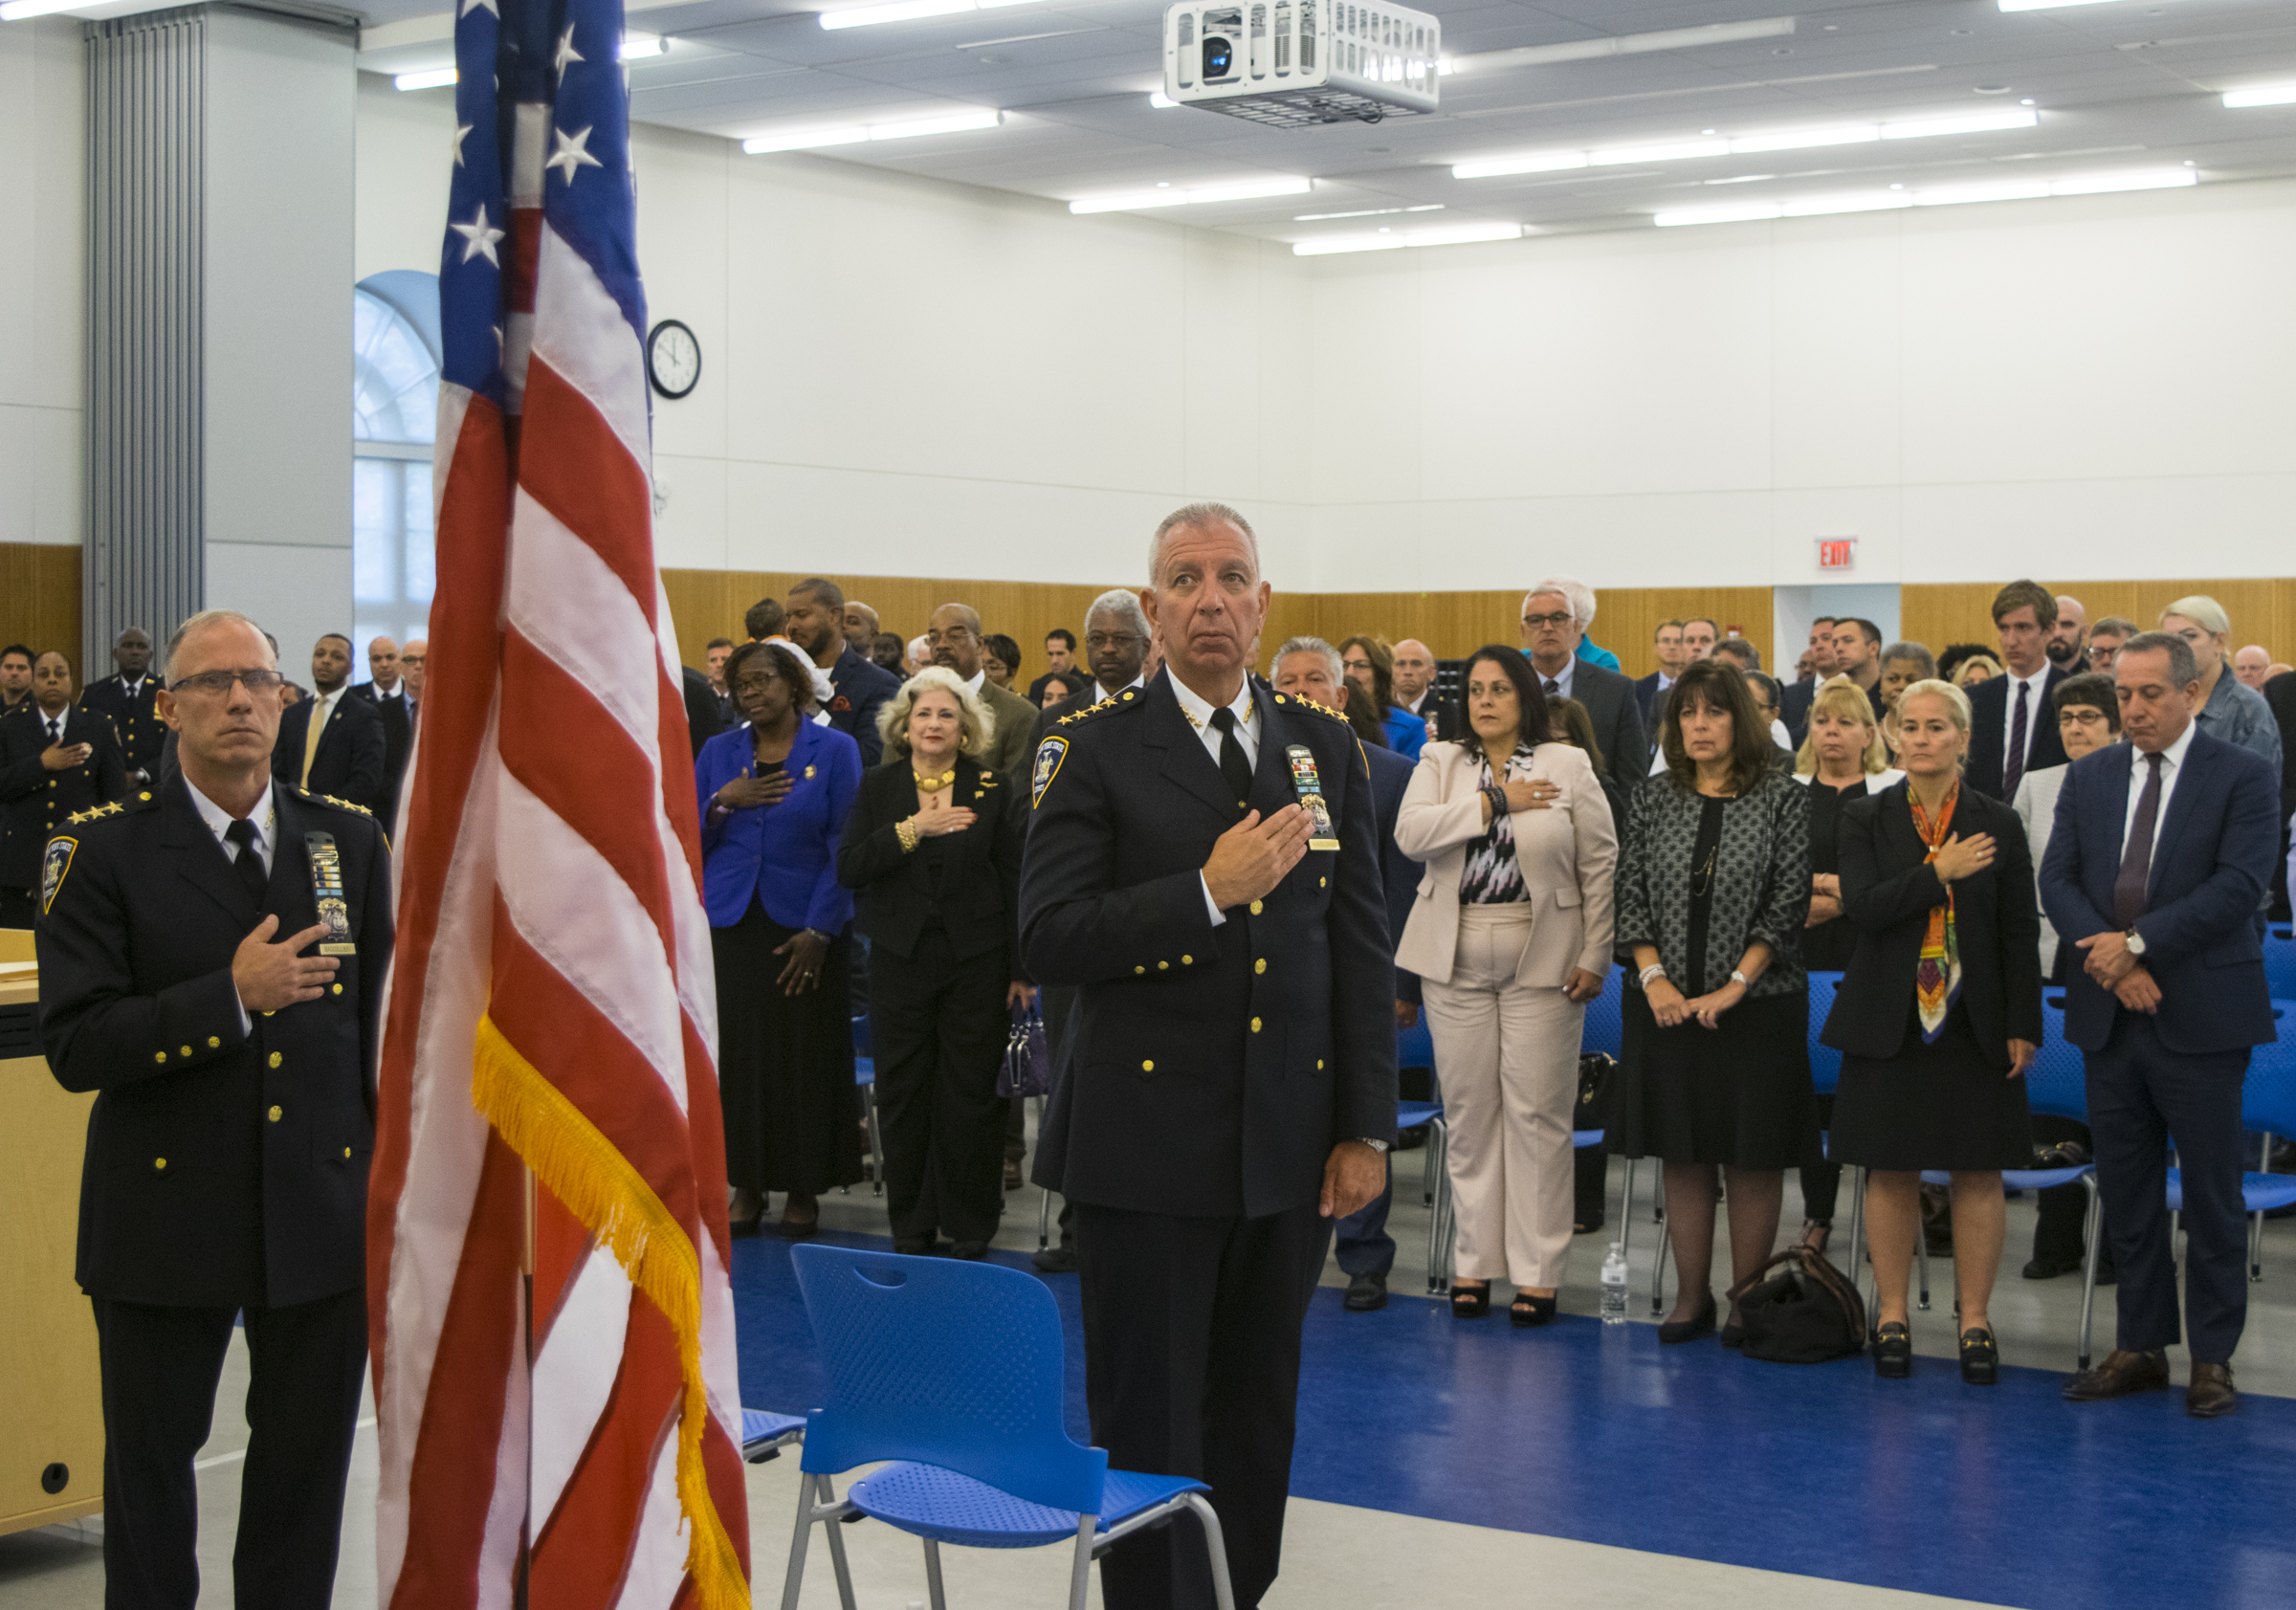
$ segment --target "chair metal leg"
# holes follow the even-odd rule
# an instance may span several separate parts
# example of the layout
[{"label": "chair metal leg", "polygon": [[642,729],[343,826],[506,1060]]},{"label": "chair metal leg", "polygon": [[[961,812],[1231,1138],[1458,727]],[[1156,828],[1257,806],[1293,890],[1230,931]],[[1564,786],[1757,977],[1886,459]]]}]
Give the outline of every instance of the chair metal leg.
[{"label": "chair metal leg", "polygon": [[946,1601],[938,1541],[928,1538],[922,1540],[931,1610],[946,1610]]},{"label": "chair metal leg", "polygon": [[2249,1254],[2249,1278],[2252,1283],[2262,1283],[2261,1254],[2263,1213],[2260,1210],[2250,1215]]},{"label": "chair metal leg", "polygon": [[1639,1158],[1627,1158],[1623,1159],[1622,1189],[1618,1217],[1621,1230],[1620,1241],[1622,1258],[1630,1264],[1632,1221],[1631,1210],[1635,1175]]},{"label": "chair metal leg", "polygon": [[814,1522],[812,1511],[813,1478],[801,1472],[800,1491],[797,1505],[795,1527],[786,1567],[782,1610],[797,1610],[811,1529]]},{"label": "chair metal leg", "polygon": [[1653,1263],[1650,1305],[1653,1318],[1664,1312],[1664,1290],[1665,1268],[1670,1245],[1670,1224],[1662,1217],[1660,1221],[1660,1231]]},{"label": "chair metal leg", "polygon": [[1450,1211],[1451,1203],[1447,1179],[1447,1128],[1441,1116],[1429,1121],[1424,1166],[1430,1181],[1424,1189],[1430,1207],[1427,1268],[1428,1290],[1431,1295],[1442,1296],[1450,1290],[1451,1238]]},{"label": "chair metal leg", "polygon": [[1234,1610],[1234,1601],[1223,1533],[1216,1511],[1201,1493],[1192,1492],[1183,1496],[1182,1503],[1195,1513],[1203,1529],[1213,1582],[1216,1610]]},{"label": "chair metal leg", "polygon": [[1086,1514],[1079,1516],[1077,1536],[1071,1570],[1069,1610],[1087,1610],[1087,1606],[1093,1541],[1097,1527],[1097,1517]]},{"label": "chair metal leg", "polygon": [[[1863,1292],[1866,1268],[1868,1262],[1863,1240],[1864,1230],[1863,1211],[1866,1178],[1865,1171],[1854,1167],[1844,1168],[1848,1175],[1851,1196],[1851,1211],[1847,1255],[1850,1267],[1847,1272],[1852,1289]],[[1874,1312],[1874,1299],[1866,1301],[1866,1310],[1869,1316]]]},{"label": "chair metal leg", "polygon": [[2085,1239],[2084,1283],[2081,1309],[2081,1324],[2077,1355],[2078,1369],[2085,1372],[2089,1368],[2096,1285],[2096,1269],[2101,1251],[2102,1222],[2101,1196],[2093,1170],[2083,1178],[2088,1194]]},{"label": "chair metal leg", "polygon": [[1926,1229],[1919,1224],[1917,1215],[1916,1237],[1916,1251],[1919,1275],[1918,1299],[1918,1311],[1929,1312],[1932,1306],[1931,1299],[1930,1255],[1928,1250]]},{"label": "chair metal leg", "polygon": [[885,1162],[880,1132],[875,1086],[873,1081],[865,1087],[864,1102],[867,1130],[872,1161],[872,1195],[883,1196],[885,1188]]},{"label": "chair metal leg", "polygon": [[[843,1540],[842,1520],[833,1514],[826,1518],[827,1537],[838,1588],[842,1610],[856,1610],[850,1566]],[[829,1476],[824,1474],[815,1478],[824,1509],[834,1509],[835,1499]]]}]

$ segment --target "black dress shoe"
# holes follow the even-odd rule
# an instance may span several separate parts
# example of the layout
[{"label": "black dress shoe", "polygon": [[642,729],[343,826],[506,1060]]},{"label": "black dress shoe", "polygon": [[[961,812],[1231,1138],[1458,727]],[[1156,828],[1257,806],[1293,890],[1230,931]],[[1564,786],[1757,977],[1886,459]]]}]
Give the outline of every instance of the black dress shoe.
[{"label": "black dress shoe", "polygon": [[967,1240],[955,1242],[952,1248],[953,1257],[965,1261],[981,1261],[986,1256],[987,1243],[983,1241]]},{"label": "black dress shoe", "polygon": [[1060,1245],[1044,1248],[1031,1255],[1032,1266],[1039,1273],[1053,1274],[1075,1273],[1078,1268],[1077,1253],[1071,1246]]},{"label": "black dress shoe", "polygon": [[2066,1401],[2094,1401],[2129,1396],[2145,1391],[2166,1389],[2170,1384],[2165,1350],[2138,1351],[2115,1350],[2092,1369],[2077,1374],[2067,1381],[2061,1394]]},{"label": "black dress shoe", "polygon": [[2236,1411],[2239,1405],[2238,1394],[2233,1385],[2230,1365],[2195,1362],[2192,1366],[2186,1407],[2188,1415],[2195,1418],[2215,1418]]},{"label": "black dress shoe", "polygon": [[1745,1330],[1741,1323],[1732,1322],[1721,1325],[1718,1334],[1720,1345],[1727,1349],[1743,1351],[1745,1339]]},{"label": "black dress shoe", "polygon": [[760,1235],[763,1212],[762,1208],[759,1212],[744,1219],[733,1219],[729,1221],[729,1234],[735,1237],[747,1237]]},{"label": "black dress shoe", "polygon": [[1350,1312],[1371,1312],[1384,1308],[1388,1299],[1387,1282],[1383,1275],[1366,1273],[1353,1277],[1344,1298],[1344,1308]]},{"label": "black dress shoe", "polygon": [[2022,1278],[2029,1280],[2044,1280],[2056,1278],[2068,1273],[2077,1273],[2081,1268],[2081,1261],[2077,1256],[2069,1261],[2037,1257],[2029,1260],[2022,1269]]},{"label": "black dress shoe", "polygon": [[1003,1180],[1004,1191],[1010,1192],[1022,1189],[1025,1183],[1022,1159],[1008,1158],[1004,1162]]},{"label": "black dress shoe", "polygon": [[1879,1326],[1870,1340],[1876,1377],[1888,1379],[1905,1379],[1910,1377],[1913,1356],[1909,1327],[1901,1322],[1889,1322]]},{"label": "black dress shoe", "polygon": [[1961,1377],[1965,1383],[1990,1386],[1998,1383],[1998,1349],[1995,1334],[1984,1327],[1974,1327],[1963,1332],[1959,1338],[1959,1361]]},{"label": "black dress shoe", "polygon": [[1713,1295],[1709,1292],[1692,1317],[1687,1320],[1663,1322],[1658,1328],[1659,1340],[1664,1344],[1677,1346],[1715,1331],[1717,1312]]},{"label": "black dress shoe", "polygon": [[930,1235],[894,1237],[894,1249],[896,1254],[908,1256],[930,1256],[934,1253],[936,1237]]},{"label": "black dress shoe", "polygon": [[1558,1312],[1558,1300],[1556,1296],[1540,1297],[1519,1290],[1509,1309],[1510,1323],[1516,1328],[1536,1328],[1548,1325],[1556,1318]]}]

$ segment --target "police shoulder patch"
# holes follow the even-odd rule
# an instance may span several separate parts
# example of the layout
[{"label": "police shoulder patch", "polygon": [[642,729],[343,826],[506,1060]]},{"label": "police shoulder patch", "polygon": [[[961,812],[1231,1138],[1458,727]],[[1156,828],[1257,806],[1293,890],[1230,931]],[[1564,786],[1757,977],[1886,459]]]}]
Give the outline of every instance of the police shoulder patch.
[{"label": "police shoulder patch", "polygon": [[71,867],[77,849],[77,839],[67,836],[58,836],[51,839],[46,846],[42,866],[41,910],[43,916],[50,911]]},{"label": "police shoulder patch", "polygon": [[1056,776],[1070,746],[1069,739],[1059,736],[1049,736],[1041,744],[1036,754],[1032,770],[1032,809],[1039,805],[1047,790]]}]

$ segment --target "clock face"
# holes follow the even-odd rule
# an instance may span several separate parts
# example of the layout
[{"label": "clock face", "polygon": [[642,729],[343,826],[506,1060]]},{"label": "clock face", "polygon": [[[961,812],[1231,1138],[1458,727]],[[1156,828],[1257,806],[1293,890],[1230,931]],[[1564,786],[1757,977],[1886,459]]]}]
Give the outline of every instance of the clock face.
[{"label": "clock face", "polygon": [[647,340],[648,373],[654,389],[665,398],[675,400],[687,396],[697,383],[701,366],[699,343],[692,331],[680,321],[670,320],[657,323]]}]

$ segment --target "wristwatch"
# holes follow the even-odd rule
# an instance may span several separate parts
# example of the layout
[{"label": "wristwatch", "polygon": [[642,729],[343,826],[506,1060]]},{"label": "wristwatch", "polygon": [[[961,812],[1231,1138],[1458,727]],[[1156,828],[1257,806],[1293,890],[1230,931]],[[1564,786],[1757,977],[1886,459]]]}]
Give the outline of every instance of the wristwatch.
[{"label": "wristwatch", "polygon": [[2126,946],[2129,955],[2141,959],[2146,955],[2147,949],[2144,938],[2135,926],[2131,925],[2125,933]]},{"label": "wristwatch", "polygon": [[1385,1140],[1370,1137],[1357,1137],[1357,1143],[1363,1144],[1383,1155],[1389,1151],[1389,1143]]}]

